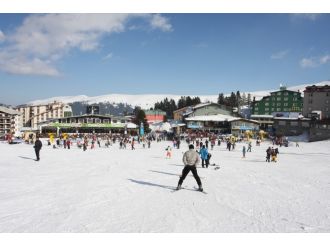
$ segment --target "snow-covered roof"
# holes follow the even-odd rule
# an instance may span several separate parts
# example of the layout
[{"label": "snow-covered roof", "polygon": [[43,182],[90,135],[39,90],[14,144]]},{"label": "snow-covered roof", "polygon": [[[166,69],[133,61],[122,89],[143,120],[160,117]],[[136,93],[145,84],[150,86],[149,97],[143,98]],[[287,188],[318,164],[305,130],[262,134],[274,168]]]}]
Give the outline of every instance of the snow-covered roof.
[{"label": "snow-covered roof", "polygon": [[186,118],[186,121],[214,121],[214,122],[229,121],[238,120],[242,118],[239,118],[227,115],[221,114],[217,114],[215,115],[207,115],[197,116]]},{"label": "snow-covered roof", "polygon": [[274,117],[274,120],[304,120],[308,121],[311,119],[307,118],[305,118],[299,117],[301,118],[297,117],[293,118],[285,117]]},{"label": "snow-covered roof", "polygon": [[3,106],[0,106],[0,111],[3,112],[7,113],[8,114],[14,115],[18,115],[22,114],[20,112]]},{"label": "snow-covered roof", "polygon": [[135,124],[130,122],[126,124],[126,128],[131,129],[135,129],[139,127]]},{"label": "snow-covered roof", "polygon": [[273,118],[273,115],[251,115],[251,118]]}]

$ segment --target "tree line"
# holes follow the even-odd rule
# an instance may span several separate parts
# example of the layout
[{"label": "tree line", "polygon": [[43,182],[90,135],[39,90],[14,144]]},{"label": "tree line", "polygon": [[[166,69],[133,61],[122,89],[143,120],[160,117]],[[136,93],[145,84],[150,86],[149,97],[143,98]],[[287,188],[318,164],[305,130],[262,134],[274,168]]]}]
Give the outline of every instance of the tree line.
[{"label": "tree line", "polygon": [[[164,111],[166,114],[167,119],[173,119],[173,111],[186,107],[191,106],[197,105],[197,104],[201,103],[201,101],[199,97],[181,96],[177,103],[172,99],[165,98],[164,100],[155,103],[154,108],[149,109],[151,110],[155,109]],[[251,101],[251,95],[249,94],[247,95],[244,93],[241,95],[240,91],[235,92],[231,92],[230,96],[226,96],[222,93],[219,94],[217,101],[218,104],[227,106],[232,108],[235,107],[239,107],[243,105],[250,105]]]}]

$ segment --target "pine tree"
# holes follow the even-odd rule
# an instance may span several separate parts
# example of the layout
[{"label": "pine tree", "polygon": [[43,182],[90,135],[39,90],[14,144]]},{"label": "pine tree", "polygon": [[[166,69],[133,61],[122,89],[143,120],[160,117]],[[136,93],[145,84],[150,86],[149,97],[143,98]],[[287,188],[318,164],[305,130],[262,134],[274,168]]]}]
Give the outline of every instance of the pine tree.
[{"label": "pine tree", "polygon": [[146,133],[149,132],[149,125],[147,121],[145,113],[141,108],[141,107],[136,106],[134,109],[133,113],[134,113],[135,118],[133,119],[133,123],[134,123],[139,126],[140,126],[141,122],[143,123],[144,129],[144,130]]},{"label": "pine tree", "polygon": [[223,93],[220,93],[218,97],[217,103],[221,105],[226,105],[225,102],[225,98]]},{"label": "pine tree", "polygon": [[252,94],[248,93],[247,102],[248,106],[252,105],[251,104],[251,95]]}]

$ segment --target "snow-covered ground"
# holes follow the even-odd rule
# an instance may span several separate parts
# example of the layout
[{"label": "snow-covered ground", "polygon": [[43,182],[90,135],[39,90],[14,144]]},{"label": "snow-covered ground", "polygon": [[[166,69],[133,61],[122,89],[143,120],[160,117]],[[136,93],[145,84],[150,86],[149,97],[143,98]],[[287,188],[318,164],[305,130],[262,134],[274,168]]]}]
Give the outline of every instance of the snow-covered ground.
[{"label": "snow-covered ground", "polygon": [[265,150],[270,144],[265,142],[259,147],[253,145],[252,150],[245,159],[241,158],[242,143],[238,144],[233,152],[226,151],[224,145],[216,146],[212,153],[211,163],[220,164],[220,170],[212,166],[207,169],[199,167],[198,172],[201,178],[206,194],[193,190],[197,185],[191,173],[182,184],[186,189],[174,192],[182,169],[182,154],[188,147],[184,143],[180,150],[174,148],[172,159],[165,159],[165,149],[169,142],[153,143],[151,149],[143,149],[140,145],[134,150],[119,150],[118,145],[108,148],[98,148],[84,152],[74,146],[71,150],[53,149],[45,145],[41,151],[41,161],[36,163],[32,145],[23,144],[11,145],[0,143],[0,232],[330,232],[330,141],[310,143],[300,143],[300,148],[293,146],[279,148],[279,161],[275,163],[265,163]]}]

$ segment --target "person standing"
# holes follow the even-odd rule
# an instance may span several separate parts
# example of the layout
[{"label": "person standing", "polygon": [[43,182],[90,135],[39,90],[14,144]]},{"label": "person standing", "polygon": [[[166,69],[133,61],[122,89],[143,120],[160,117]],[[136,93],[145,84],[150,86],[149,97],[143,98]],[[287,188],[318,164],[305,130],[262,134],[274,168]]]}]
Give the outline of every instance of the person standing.
[{"label": "person standing", "polygon": [[243,156],[244,159],[245,157],[246,151],[246,147],[244,145],[242,150]]},{"label": "person standing", "polygon": [[251,140],[248,144],[248,147],[247,152],[251,152],[252,144]]},{"label": "person standing", "polygon": [[269,147],[266,151],[266,162],[270,162],[271,153],[272,153],[271,147]]},{"label": "person standing", "polygon": [[183,158],[184,168],[182,171],[182,175],[181,175],[178,183],[177,190],[180,190],[183,182],[186,177],[190,171],[191,171],[199,187],[199,191],[203,191],[202,184],[199,176],[198,175],[196,166],[199,164],[200,160],[198,153],[194,151],[194,145],[190,144],[189,146],[189,150],[184,153]]},{"label": "person standing", "polygon": [[39,137],[37,137],[35,142],[34,146],[36,157],[36,161],[39,161],[40,159],[40,151],[42,147],[42,143],[39,139]]},{"label": "person standing", "polygon": [[71,143],[69,137],[66,141],[67,148],[70,149],[70,147]]},{"label": "person standing", "polygon": [[202,166],[204,169],[204,162],[207,169],[208,167],[208,149],[204,146],[206,145],[203,145],[200,151],[200,155],[202,160]]}]

